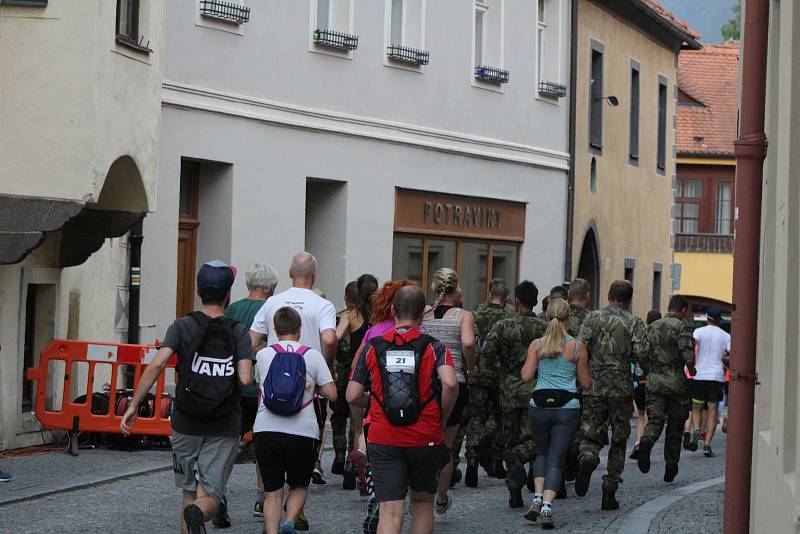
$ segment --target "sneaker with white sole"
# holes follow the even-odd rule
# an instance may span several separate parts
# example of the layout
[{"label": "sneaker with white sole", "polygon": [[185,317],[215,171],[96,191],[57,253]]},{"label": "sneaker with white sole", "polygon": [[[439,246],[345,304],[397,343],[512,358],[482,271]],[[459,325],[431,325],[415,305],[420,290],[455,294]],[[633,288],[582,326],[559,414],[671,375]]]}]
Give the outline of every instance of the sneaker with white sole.
[{"label": "sneaker with white sole", "polygon": [[434,515],[436,519],[445,519],[447,515],[448,510],[452,507],[453,501],[453,495],[451,491],[448,490],[445,503],[440,503],[437,498],[435,502],[434,511]]},{"label": "sneaker with white sole", "polygon": [[2,471],[0,471],[0,482],[8,482],[12,480],[14,476],[10,473]]}]

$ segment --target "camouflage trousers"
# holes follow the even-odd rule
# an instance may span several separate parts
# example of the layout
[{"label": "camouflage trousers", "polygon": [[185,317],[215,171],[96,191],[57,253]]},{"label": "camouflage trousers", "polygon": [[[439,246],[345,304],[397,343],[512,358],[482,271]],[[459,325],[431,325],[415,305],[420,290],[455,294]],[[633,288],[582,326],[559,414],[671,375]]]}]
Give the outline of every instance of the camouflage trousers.
[{"label": "camouflage trousers", "polygon": [[678,463],[680,458],[681,442],[684,425],[690,410],[688,395],[663,395],[647,392],[646,401],[646,410],[648,421],[643,434],[643,438],[647,438],[651,443],[655,443],[659,438],[664,427],[666,424],[664,454],[666,463]]},{"label": "camouflage trousers", "polygon": [[[533,434],[529,424],[529,408],[501,408],[502,412],[501,417],[502,429],[501,433],[505,444],[505,450],[510,450],[518,455],[524,464],[531,462],[535,459],[536,451]],[[511,473],[507,473],[505,478],[506,484],[509,489],[518,489],[522,487],[513,479]]]},{"label": "camouflage trousers", "polygon": [[498,391],[493,388],[472,385],[470,389],[470,418],[466,433],[466,456],[468,460],[479,459],[486,469],[493,460],[497,460],[500,456],[495,443],[498,431],[499,405]]},{"label": "camouflage trousers", "polygon": [[607,465],[607,473],[603,478],[603,489],[615,492],[621,480],[621,475],[624,469],[627,442],[631,431],[630,421],[633,413],[633,402],[631,397],[615,397],[583,396],[583,408],[580,429],[583,436],[580,447],[580,462],[587,458],[591,460],[595,466],[599,465],[599,453],[602,447],[600,434],[608,421],[611,425],[612,433]]},{"label": "camouflage trousers", "polygon": [[350,419],[350,407],[346,400],[347,380],[338,380],[336,384],[337,388],[337,398],[336,402],[331,402],[330,405],[332,412],[330,418],[332,433],[332,438],[334,450],[338,453],[342,450],[345,454],[354,448],[354,436],[352,424],[351,424],[348,432],[348,422]]}]

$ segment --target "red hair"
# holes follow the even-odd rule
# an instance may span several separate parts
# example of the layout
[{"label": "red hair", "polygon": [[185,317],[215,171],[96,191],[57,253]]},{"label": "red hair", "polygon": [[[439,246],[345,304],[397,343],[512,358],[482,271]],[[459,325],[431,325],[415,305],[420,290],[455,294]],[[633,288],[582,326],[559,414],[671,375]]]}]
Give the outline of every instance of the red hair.
[{"label": "red hair", "polygon": [[400,288],[412,285],[417,287],[416,283],[410,280],[395,280],[385,282],[382,288],[374,293],[372,303],[372,314],[369,323],[374,324],[393,318],[391,316],[391,306],[395,295]]}]

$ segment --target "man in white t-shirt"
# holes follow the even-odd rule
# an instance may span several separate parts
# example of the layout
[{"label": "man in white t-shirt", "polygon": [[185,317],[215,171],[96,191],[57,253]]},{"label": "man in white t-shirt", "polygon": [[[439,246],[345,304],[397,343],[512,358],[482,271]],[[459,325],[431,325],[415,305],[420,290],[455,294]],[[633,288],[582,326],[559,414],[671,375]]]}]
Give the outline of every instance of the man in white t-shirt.
[{"label": "man in white t-shirt", "polygon": [[691,391],[692,399],[692,423],[691,450],[697,450],[697,441],[701,431],[701,422],[704,405],[708,403],[708,412],[705,433],[705,443],[702,451],[707,458],[715,456],[710,445],[717,426],[717,411],[718,403],[722,400],[725,380],[725,362],[730,351],[731,343],[731,336],[720,327],[721,319],[721,311],[716,308],[710,308],[707,313],[708,325],[695,330],[693,336],[697,345],[696,367],[697,372],[692,381]]}]

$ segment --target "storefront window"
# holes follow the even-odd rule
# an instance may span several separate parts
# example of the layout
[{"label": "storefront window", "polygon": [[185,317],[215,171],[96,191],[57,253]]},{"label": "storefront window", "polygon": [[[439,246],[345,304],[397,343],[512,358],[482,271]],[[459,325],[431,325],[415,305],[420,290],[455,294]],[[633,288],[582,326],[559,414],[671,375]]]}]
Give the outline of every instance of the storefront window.
[{"label": "storefront window", "polygon": [[394,238],[393,257],[393,264],[392,277],[394,280],[407,279],[416,282],[422,287],[423,281],[423,240],[420,238],[397,236]]},{"label": "storefront window", "polygon": [[456,252],[457,246],[455,241],[432,239],[428,239],[427,266],[428,280],[426,286],[427,301],[431,303],[435,302],[436,297],[430,287],[435,272],[442,267],[456,268]]},{"label": "storefront window", "polygon": [[488,263],[489,245],[484,242],[476,242],[466,241],[462,243],[462,256],[460,278],[465,304],[471,310],[475,305],[485,299],[486,289],[488,286]]}]

